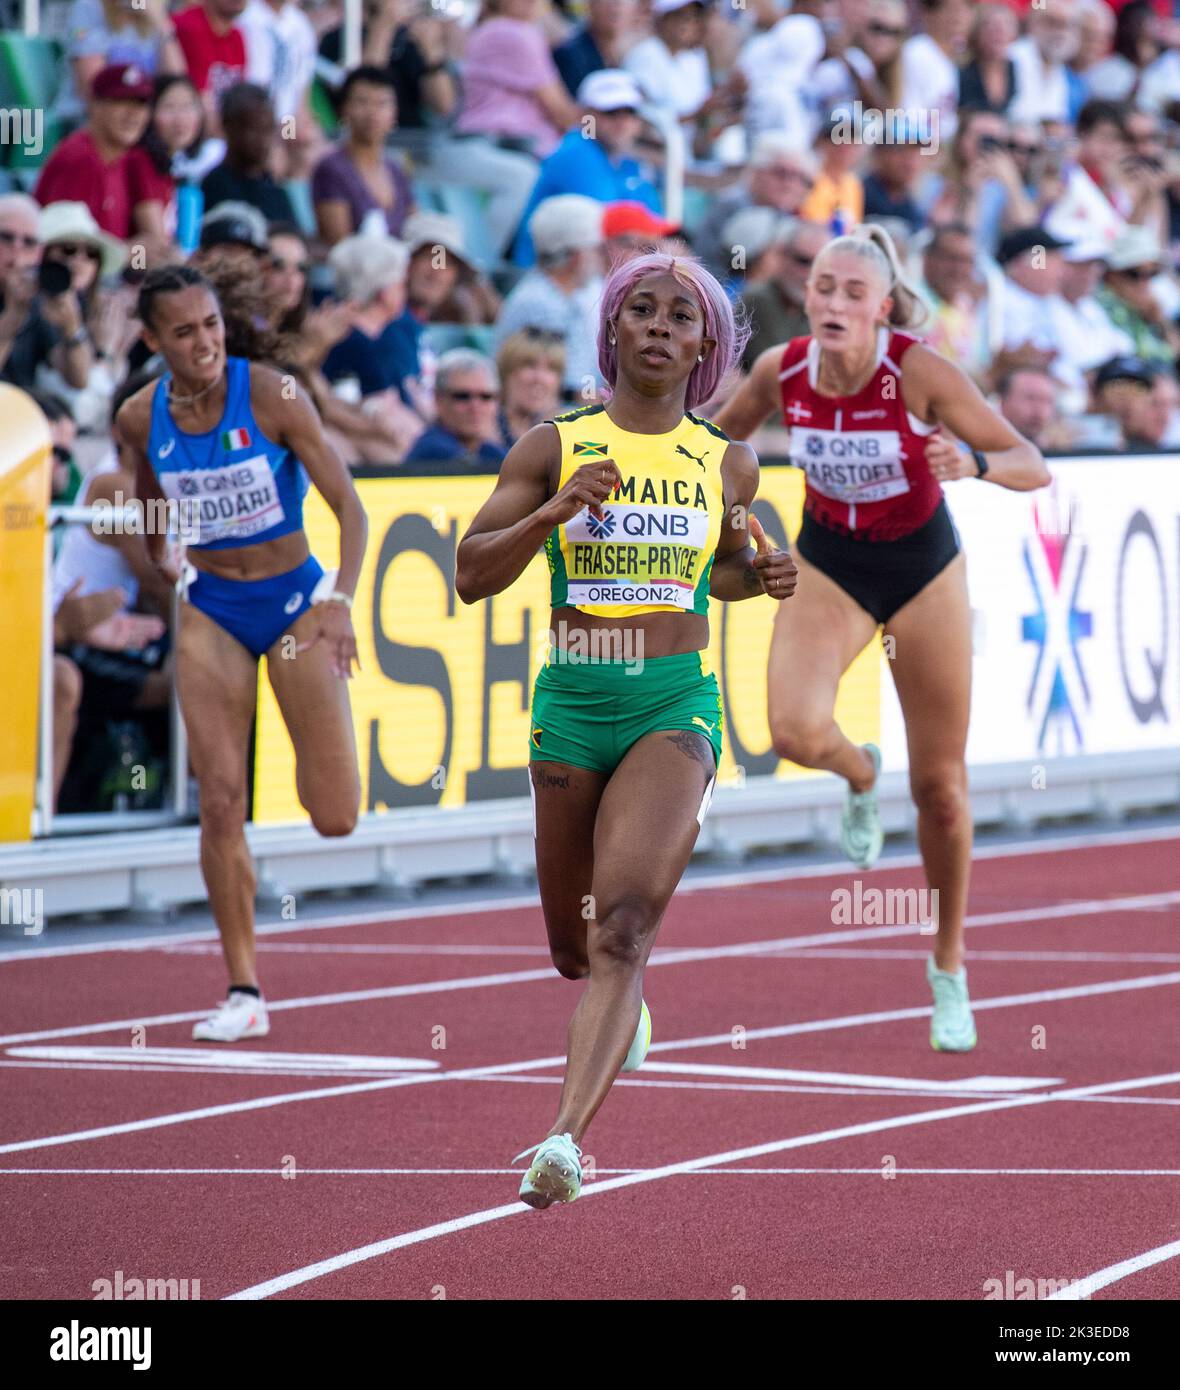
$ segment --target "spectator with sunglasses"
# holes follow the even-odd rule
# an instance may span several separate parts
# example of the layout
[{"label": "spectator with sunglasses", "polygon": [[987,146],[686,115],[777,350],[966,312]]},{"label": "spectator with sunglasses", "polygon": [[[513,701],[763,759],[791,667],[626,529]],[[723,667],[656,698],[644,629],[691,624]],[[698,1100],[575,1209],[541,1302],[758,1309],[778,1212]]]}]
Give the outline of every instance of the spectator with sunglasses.
[{"label": "spectator with sunglasses", "polygon": [[499,437],[498,406],[500,395],[499,376],[493,361],[473,349],[456,348],[442,354],[438,359],[435,384],[436,421],[417,439],[404,462],[470,462],[483,472],[489,466],[499,466],[506,451]]},{"label": "spectator with sunglasses", "polygon": [[1180,349],[1180,330],[1166,315],[1151,283],[1163,273],[1162,250],[1154,234],[1148,228],[1132,225],[1127,227],[1111,247],[1107,257],[1107,269],[1102,287],[1094,295],[1116,328],[1126,333],[1132,341],[1135,355],[1149,364],[1173,364]]},{"label": "spectator with sunglasses", "polygon": [[712,199],[710,209],[694,236],[694,244],[699,247],[701,256],[719,278],[726,279],[731,275],[730,252],[724,244],[725,228],[735,214],[749,208],[766,208],[786,216],[805,216],[801,208],[814,189],[818,166],[814,155],[792,136],[780,131],[768,131],[756,138],[751,151],[745,179],[736,187]]},{"label": "spectator with sunglasses", "polygon": [[910,34],[909,19],[905,0],[870,0],[867,19],[858,41],[861,49],[872,64],[888,105],[895,108],[901,106],[903,89],[902,51],[904,42]]},{"label": "spectator with sunglasses", "polygon": [[920,201],[930,223],[937,225],[949,223],[966,224],[980,247],[993,255],[1004,231],[1036,222],[1037,207],[1025,190],[1023,177],[1015,159],[1014,141],[1005,117],[989,109],[963,111],[943,174],[932,174],[923,187]]},{"label": "spectator with sunglasses", "polygon": [[38,368],[46,363],[57,368],[69,386],[80,389],[86,385],[93,362],[92,346],[77,299],[70,290],[68,275],[63,274],[56,294],[40,291],[38,266],[41,258],[40,211],[35,201],[23,193],[0,194],[0,379],[27,390],[34,386]]}]

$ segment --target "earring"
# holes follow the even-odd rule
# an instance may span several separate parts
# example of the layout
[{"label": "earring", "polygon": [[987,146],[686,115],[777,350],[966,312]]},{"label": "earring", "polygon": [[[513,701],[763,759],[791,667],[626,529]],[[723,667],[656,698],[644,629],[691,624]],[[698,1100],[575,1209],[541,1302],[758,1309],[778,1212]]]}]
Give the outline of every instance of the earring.
[{"label": "earring", "polygon": [[699,353],[697,358],[698,362],[704,362],[706,353],[702,352]]}]

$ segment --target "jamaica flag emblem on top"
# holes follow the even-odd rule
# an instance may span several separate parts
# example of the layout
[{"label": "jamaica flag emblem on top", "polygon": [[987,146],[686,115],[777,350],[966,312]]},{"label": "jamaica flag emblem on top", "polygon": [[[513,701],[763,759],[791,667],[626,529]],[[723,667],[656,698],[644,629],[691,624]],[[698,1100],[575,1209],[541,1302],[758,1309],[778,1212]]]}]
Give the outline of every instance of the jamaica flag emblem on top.
[{"label": "jamaica flag emblem on top", "polygon": [[576,441],[573,446],[573,457],[607,458],[609,447],[607,443],[599,443],[588,441]]}]

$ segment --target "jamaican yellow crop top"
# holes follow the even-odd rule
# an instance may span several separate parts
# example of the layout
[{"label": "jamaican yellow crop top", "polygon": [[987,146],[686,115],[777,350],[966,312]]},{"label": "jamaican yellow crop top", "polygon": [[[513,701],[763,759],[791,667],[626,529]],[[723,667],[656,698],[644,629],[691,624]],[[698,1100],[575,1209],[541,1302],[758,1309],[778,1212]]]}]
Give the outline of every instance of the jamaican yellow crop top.
[{"label": "jamaican yellow crop top", "polygon": [[729,439],[712,424],[688,413],[669,434],[638,434],[613,424],[602,405],[594,405],[553,418],[561,440],[560,490],[578,468],[597,459],[613,459],[622,477],[622,484],[605,502],[602,522],[585,509],[552,531],[545,543],[551,574],[551,602],[554,607],[571,606],[595,616],[618,618],[658,611],[681,611],[707,615],[710,571],[719,537],[724,507],[721,466]]}]

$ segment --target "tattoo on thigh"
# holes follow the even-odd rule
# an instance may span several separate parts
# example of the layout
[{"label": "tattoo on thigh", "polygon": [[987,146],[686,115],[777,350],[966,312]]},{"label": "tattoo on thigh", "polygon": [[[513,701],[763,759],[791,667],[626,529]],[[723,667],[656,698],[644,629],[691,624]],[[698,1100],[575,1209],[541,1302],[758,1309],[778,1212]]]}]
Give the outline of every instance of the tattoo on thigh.
[{"label": "tattoo on thigh", "polygon": [[700,735],[686,730],[668,733],[667,737],[688,757],[700,763],[705,770],[708,777],[712,777],[714,770],[714,758],[712,745]]},{"label": "tattoo on thigh", "polygon": [[547,772],[544,768],[537,767],[535,774],[535,786],[542,789],[554,787],[564,789],[568,789],[570,782],[570,774],[558,775]]}]

